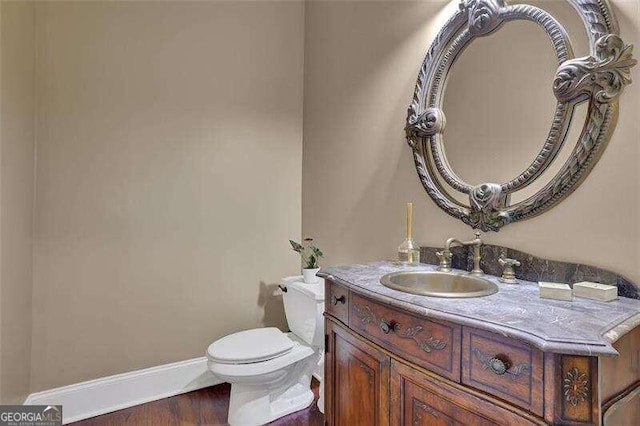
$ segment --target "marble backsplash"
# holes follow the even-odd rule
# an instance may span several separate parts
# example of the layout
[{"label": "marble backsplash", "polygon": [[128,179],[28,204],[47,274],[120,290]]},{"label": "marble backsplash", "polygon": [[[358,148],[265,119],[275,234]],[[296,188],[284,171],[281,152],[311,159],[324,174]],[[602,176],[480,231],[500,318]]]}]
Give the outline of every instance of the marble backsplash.
[{"label": "marble backsplash", "polygon": [[[501,277],[503,268],[498,264],[498,259],[502,253],[508,258],[516,259],[521,262],[521,266],[515,268],[516,278],[529,281],[547,281],[571,284],[583,281],[589,281],[618,286],[618,295],[629,298],[640,299],[640,287],[623,276],[607,270],[587,265],[556,261],[537,257],[527,253],[506,247],[486,244],[482,246],[482,258],[481,267],[486,274]],[[473,264],[470,247],[455,247],[451,249],[453,254],[452,263],[453,268],[471,271]],[[421,262],[426,264],[439,265],[439,260],[435,253],[443,248],[421,247]]]}]

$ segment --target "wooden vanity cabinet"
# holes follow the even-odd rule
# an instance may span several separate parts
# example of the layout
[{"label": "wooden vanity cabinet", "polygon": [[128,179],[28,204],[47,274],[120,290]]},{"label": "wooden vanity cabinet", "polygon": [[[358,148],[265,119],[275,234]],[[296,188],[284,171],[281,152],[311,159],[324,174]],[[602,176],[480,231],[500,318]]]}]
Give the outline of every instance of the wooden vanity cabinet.
[{"label": "wooden vanity cabinet", "polygon": [[325,401],[325,410],[327,423],[335,426],[372,425],[379,425],[384,426],[389,424],[389,403],[390,357],[352,334],[347,329],[327,319],[325,332],[327,336],[325,347],[331,348],[325,352],[325,395],[330,395]]},{"label": "wooden vanity cabinet", "polygon": [[639,408],[632,408],[640,403],[640,348],[640,328],[636,328],[613,345],[620,353],[620,357],[604,357],[546,353],[524,342],[498,334],[450,322],[432,320],[394,307],[327,280],[326,298],[325,391],[325,418],[328,425],[370,426],[379,425],[592,425],[631,426],[640,425]]},{"label": "wooden vanity cabinet", "polygon": [[482,397],[479,393],[470,392],[439,376],[409,365],[394,359],[381,348],[376,347],[337,322],[327,318],[326,323],[327,341],[325,359],[325,420],[328,425],[362,426],[385,425],[399,426],[404,425],[423,425],[427,426],[450,425],[533,425],[542,423],[528,419],[526,413],[521,414],[504,408],[505,404]]}]

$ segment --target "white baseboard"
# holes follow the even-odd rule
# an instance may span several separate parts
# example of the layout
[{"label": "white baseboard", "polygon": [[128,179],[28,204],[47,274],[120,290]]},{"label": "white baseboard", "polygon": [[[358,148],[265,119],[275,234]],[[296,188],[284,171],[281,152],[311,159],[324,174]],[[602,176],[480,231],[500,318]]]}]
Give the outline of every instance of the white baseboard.
[{"label": "white baseboard", "polygon": [[222,383],[222,381],[216,377],[208,370],[206,357],[198,358],[102,378],[58,388],[35,393],[28,396],[23,404],[42,405],[63,405],[63,423],[66,424],[141,404]]}]

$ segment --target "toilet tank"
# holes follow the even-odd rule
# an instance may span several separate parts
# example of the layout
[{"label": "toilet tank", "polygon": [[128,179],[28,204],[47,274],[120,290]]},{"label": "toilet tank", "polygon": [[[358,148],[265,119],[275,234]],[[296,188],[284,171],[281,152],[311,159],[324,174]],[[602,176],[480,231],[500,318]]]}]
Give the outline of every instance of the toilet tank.
[{"label": "toilet tank", "polygon": [[302,276],[298,277],[290,277],[283,279],[282,286],[287,289],[283,294],[283,301],[287,320],[289,328],[294,334],[310,345],[316,347],[324,347],[324,279],[319,279],[318,283],[312,284],[303,283]]}]

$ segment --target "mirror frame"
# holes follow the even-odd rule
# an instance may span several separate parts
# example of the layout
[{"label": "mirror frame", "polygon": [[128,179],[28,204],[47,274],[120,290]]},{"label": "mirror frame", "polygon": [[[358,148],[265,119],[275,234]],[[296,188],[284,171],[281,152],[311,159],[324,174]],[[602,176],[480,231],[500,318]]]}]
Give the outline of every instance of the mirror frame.
[{"label": "mirror frame", "polygon": [[[442,28],[431,45],[420,69],[412,102],[409,107],[405,131],[408,144],[412,148],[416,170],[426,192],[445,212],[471,226],[486,231],[498,231],[507,224],[536,216],[555,206],[577,188],[595,165],[608,143],[617,121],[619,107],[618,98],[625,86],[631,83],[630,70],[637,62],[632,56],[632,46],[624,43],[619,36],[618,24],[606,0],[567,0],[579,14],[588,35],[590,56],[575,58],[567,32],[560,23],[544,10],[527,4],[508,5],[505,0],[462,0],[458,11]],[[454,173],[444,153],[443,133],[446,125],[446,118],[442,108],[449,71],[456,60],[474,39],[492,34],[505,23],[514,20],[526,20],[538,24],[551,40],[558,64],[552,87],[557,103],[553,120],[546,140],[537,156],[525,170],[508,182],[471,185],[465,182]],[[510,203],[511,194],[526,187],[540,177],[556,158],[566,139],[575,105],[588,101],[588,112],[580,136],[568,158],[558,172],[535,194],[515,204]],[[469,195],[469,205],[458,202],[448,189]]]}]

